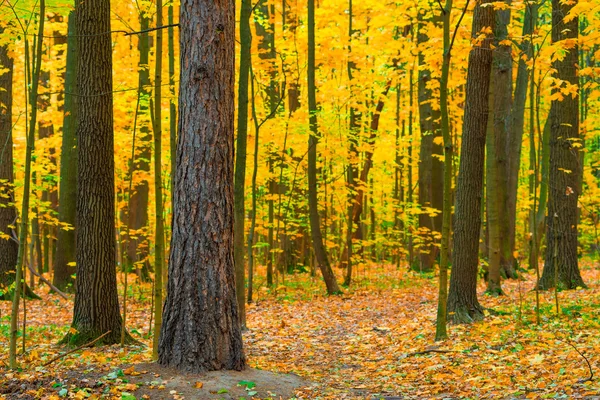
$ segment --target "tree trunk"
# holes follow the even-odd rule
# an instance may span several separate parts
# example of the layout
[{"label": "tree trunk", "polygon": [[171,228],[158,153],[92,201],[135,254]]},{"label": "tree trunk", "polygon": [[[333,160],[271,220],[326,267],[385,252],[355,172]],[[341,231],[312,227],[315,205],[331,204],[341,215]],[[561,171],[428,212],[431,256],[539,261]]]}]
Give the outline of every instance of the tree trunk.
[{"label": "tree trunk", "polygon": [[[0,195],[0,291],[4,292],[15,280],[15,268],[17,264],[18,244],[15,229],[10,227],[17,224],[17,215],[13,187],[14,182],[13,169],[12,111],[13,94],[12,90],[13,68],[14,63],[8,52],[8,43],[0,46],[0,68],[6,69],[4,73],[0,74],[0,191],[3,195]],[[0,35],[4,34],[4,28],[0,26]]]},{"label": "tree trunk", "polygon": [[233,172],[234,152],[235,18],[234,2],[230,0],[183,0],[180,9],[180,41],[181,55],[179,109],[179,127],[176,176],[174,190],[174,210],[167,292],[159,345],[159,364],[191,372],[226,369],[241,370],[246,366],[237,307],[233,250],[234,221]]},{"label": "tree trunk", "polygon": [[81,345],[107,332],[112,332],[100,340],[100,344],[120,343],[122,319],[119,310],[116,275],[114,176],[114,146],[112,80],[112,55],[111,36],[106,34],[110,30],[110,0],[89,0],[77,3],[76,11],[79,43],[77,80],[79,91],[79,108],[77,132],[78,148],[76,217],[78,224],[76,243],[77,279],[72,328],[62,341],[73,346]]},{"label": "tree trunk", "polygon": [[[127,240],[127,261],[124,266],[128,269],[133,266],[143,281],[149,281],[148,239],[146,235],[148,226],[149,181],[145,178],[135,180],[135,175],[139,171],[143,177],[150,176],[150,164],[152,144],[151,140],[149,103],[150,95],[149,38],[149,33],[141,33],[138,38],[139,57],[138,66],[139,71],[138,84],[140,100],[139,114],[144,119],[139,128],[140,148],[136,152],[137,156],[130,166],[130,171],[134,184],[134,189],[129,200],[128,209],[128,219],[125,223],[130,231]],[[139,17],[140,21],[140,30],[143,31],[149,28],[150,22],[148,15],[150,10],[142,10]]]},{"label": "tree trunk", "polygon": [[[32,161],[32,156],[35,144],[35,129],[37,121],[37,104],[39,79],[42,63],[42,49],[45,18],[45,0],[41,0],[39,4],[39,21],[34,54],[31,64],[32,75],[30,81],[26,79],[27,88],[31,89],[26,91],[29,96],[28,103],[31,109],[27,135],[26,139],[25,166],[23,188],[23,196],[21,208],[19,235],[19,243],[15,275],[15,287],[12,302],[9,349],[9,365],[11,369],[17,369],[16,356],[16,347],[18,328],[17,322],[19,314],[19,306],[22,286],[25,294],[28,290],[25,284],[20,284],[25,277],[24,270],[29,217],[30,196]],[[29,67],[29,41],[25,36],[25,67]],[[23,334],[25,336],[25,326]]]},{"label": "tree trunk", "polygon": [[58,214],[59,222],[69,224],[69,229],[58,229],[56,253],[53,269],[54,270],[53,281],[54,286],[63,291],[73,291],[75,279],[73,277],[76,270],[75,266],[70,263],[75,263],[75,228],[77,181],[77,143],[76,136],[79,98],[71,94],[78,93],[77,82],[78,44],[76,14],[74,10],[69,14],[68,23],[67,56],[65,79],[65,92],[63,126],[60,165],[59,213]]},{"label": "tree trunk", "polygon": [[[438,248],[435,244],[434,232],[441,232],[442,226],[443,191],[439,189],[443,186],[443,148],[441,144],[440,111],[432,107],[434,100],[432,90],[427,86],[431,79],[431,71],[427,68],[428,64],[424,53],[420,51],[418,55],[419,70],[418,79],[418,89],[419,119],[421,136],[420,159],[418,167],[419,203],[422,208],[419,218],[419,233],[423,242],[419,249],[420,267],[421,271],[432,271],[439,252]],[[429,39],[423,31],[425,22],[424,17],[425,9],[419,11],[418,16],[419,23],[418,28],[417,40],[420,50]],[[433,17],[433,24],[439,26],[439,18]]]},{"label": "tree trunk", "polygon": [[[158,336],[162,321],[164,254],[164,239],[163,202],[162,177],[162,66],[163,40],[162,29],[156,31],[156,54],[154,90],[154,142],[155,214],[155,263],[154,267],[155,273],[154,298],[155,308],[154,319],[155,323],[153,341],[153,359],[157,359],[158,355]],[[162,0],[156,0],[157,26],[163,26],[162,15]]]},{"label": "tree trunk", "polygon": [[[525,119],[525,110],[530,72],[527,67],[527,60],[519,57],[512,109],[512,121],[507,143],[506,157],[508,182],[506,202],[506,217],[508,225],[508,236],[503,242],[503,259],[505,263],[503,269],[508,277],[516,278],[516,262],[513,255],[515,249],[516,227],[516,211],[519,171],[520,167]],[[533,48],[530,37],[535,28],[538,5],[533,4],[525,8],[523,27],[523,35],[524,39],[521,46],[521,52],[530,59],[533,57]]]},{"label": "tree trunk", "polygon": [[512,253],[507,261],[503,259],[505,255],[503,251],[506,247],[503,243],[509,241],[508,211],[507,207],[508,199],[509,172],[507,167],[508,149],[508,137],[512,131],[511,127],[512,95],[512,47],[503,43],[508,37],[508,27],[511,13],[509,8],[505,10],[495,10],[494,43],[492,72],[491,72],[489,112],[487,132],[487,205],[486,209],[489,234],[488,250],[489,254],[489,267],[488,292],[497,295],[502,294],[501,283],[501,275],[505,269],[504,276],[512,275]]},{"label": "tree trunk", "polygon": [[[578,287],[585,287],[578,266],[578,206],[580,166],[580,151],[583,143],[579,136],[578,55],[577,37],[579,24],[577,16],[565,23],[563,19],[578,2],[566,4],[558,0],[552,0],[552,42],[557,43],[564,40],[575,42],[566,51],[564,58],[555,60],[552,65],[556,72],[555,77],[561,84],[551,92],[558,98],[553,99],[550,112],[551,126],[550,149],[549,190],[548,215],[546,234],[547,244],[543,274],[538,284],[539,288],[546,289],[558,286],[564,289],[574,289]],[[570,94],[561,94],[560,89],[571,89]],[[555,283],[555,276],[559,278]]]},{"label": "tree trunk", "polygon": [[[483,186],[486,133],[488,116],[490,76],[493,56],[490,50],[491,39],[489,33],[485,35],[471,50],[469,56],[461,153],[456,193],[453,256],[453,261],[447,310],[449,319],[454,322],[470,322],[483,318],[483,310],[477,298],[478,247],[481,222],[481,206]],[[482,7],[482,2],[478,2],[474,12],[472,34],[473,39],[477,38],[485,28],[492,28],[494,21],[494,11],[492,7]]]},{"label": "tree trunk", "polygon": [[[274,22],[275,14],[275,8],[274,4],[270,4],[265,0],[260,1],[258,8],[265,22],[269,20],[268,24],[260,23],[257,18],[255,24],[257,35],[262,38],[258,45],[259,51],[259,58],[268,62],[270,68],[269,73],[270,79],[269,86],[267,90],[267,97],[269,117],[273,117],[277,111],[278,103],[277,94],[278,88],[276,80],[277,70],[276,61],[275,38],[275,26]],[[275,155],[270,147],[268,160],[269,178],[267,185],[270,197],[267,201],[268,205],[268,232],[267,236],[268,248],[266,264],[267,264],[267,286],[273,286],[274,235],[274,210],[275,182],[273,178],[274,174],[274,159]]]},{"label": "tree trunk", "polygon": [[321,229],[318,205],[317,170],[317,146],[319,138],[317,119],[317,111],[315,73],[315,49],[316,45],[315,40],[315,9],[314,0],[308,0],[308,94],[310,131],[308,145],[308,187],[309,215],[312,241],[317,263],[322,273],[327,289],[328,294],[336,294],[341,292],[337,283],[336,278],[330,265],[327,253],[324,244]]},{"label": "tree trunk", "polygon": [[[352,262],[353,250],[353,232],[354,234],[353,209],[355,183],[358,172],[356,160],[358,158],[357,149],[357,136],[360,130],[358,113],[354,106],[350,106],[349,111],[349,153],[347,171],[348,203],[347,216],[347,228],[345,241],[346,251],[341,253],[340,260],[340,267],[344,267],[344,257],[346,264],[346,271],[344,279],[344,286],[350,286],[352,278],[353,268]],[[348,49],[349,59],[347,65],[348,78],[351,92],[354,86],[353,75],[353,71],[356,67],[355,62],[351,60],[352,52],[352,39],[355,32],[353,25],[353,0],[349,0],[348,5],[349,40]],[[352,92],[351,98],[355,96]]]},{"label": "tree trunk", "polygon": [[247,149],[249,86],[249,81],[251,57],[251,46],[250,17],[252,10],[252,4],[250,0],[242,0],[240,16],[240,70],[238,90],[238,127],[235,155],[235,185],[234,189],[235,205],[234,253],[236,277],[236,287],[238,307],[238,314],[242,328],[246,327],[245,304],[245,264],[244,257],[245,251],[244,230],[245,220],[245,184]]}]

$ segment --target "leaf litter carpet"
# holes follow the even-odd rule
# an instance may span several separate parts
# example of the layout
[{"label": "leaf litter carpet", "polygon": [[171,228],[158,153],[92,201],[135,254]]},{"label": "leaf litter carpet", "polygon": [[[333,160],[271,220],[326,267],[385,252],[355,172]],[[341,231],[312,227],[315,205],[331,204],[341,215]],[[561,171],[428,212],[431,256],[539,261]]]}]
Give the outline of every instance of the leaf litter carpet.
[{"label": "leaf litter carpet", "polygon": [[[248,329],[244,334],[245,350],[250,368],[285,374],[298,386],[285,398],[320,399],[424,399],[487,398],[491,399],[600,398],[600,271],[587,263],[582,272],[589,289],[559,292],[559,312],[557,316],[553,291],[540,293],[541,323],[536,324],[534,276],[523,274],[524,280],[502,282],[506,296],[494,297],[484,295],[485,285],[479,284],[480,303],[491,311],[484,321],[469,325],[448,325],[449,340],[434,342],[437,298],[437,279],[385,266],[372,266],[358,275],[355,284],[341,296],[323,296],[322,282],[305,274],[289,277],[274,289],[258,288],[256,301],[248,307]],[[233,388],[206,390],[201,376],[182,378],[172,374],[143,370],[152,358],[149,347],[122,347],[87,348],[65,357],[44,368],[44,363],[66,350],[54,345],[69,329],[72,304],[40,287],[36,290],[44,300],[27,302],[26,354],[19,355],[20,371],[7,370],[10,303],[0,302],[0,393],[7,398],[57,399],[61,398],[168,399],[283,398],[275,387],[261,391],[260,382],[253,382],[250,389],[242,383]],[[135,338],[150,346],[150,284],[130,286],[127,327]],[[143,373],[151,375],[151,379],[133,379]]]}]

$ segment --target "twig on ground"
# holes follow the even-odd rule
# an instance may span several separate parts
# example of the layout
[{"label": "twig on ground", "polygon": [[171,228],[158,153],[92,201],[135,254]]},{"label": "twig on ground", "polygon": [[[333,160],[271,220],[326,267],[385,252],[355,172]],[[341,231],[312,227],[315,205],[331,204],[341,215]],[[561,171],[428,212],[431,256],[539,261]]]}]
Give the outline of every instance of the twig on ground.
[{"label": "twig on ground", "polygon": [[407,357],[419,355],[422,355],[430,353],[455,353],[458,351],[453,350],[433,349],[426,349],[426,350],[410,353],[406,354],[405,356]]},{"label": "twig on ground", "polygon": [[566,342],[582,357],[583,357],[587,364],[590,373],[589,377],[585,379],[583,378],[578,380],[578,383],[584,383],[593,380],[594,376],[593,370],[591,365],[587,357],[572,343],[569,339],[565,338]]},{"label": "twig on ground", "polygon": [[58,360],[65,357],[66,356],[82,349],[86,347],[90,347],[104,337],[108,335],[112,331],[107,331],[107,332],[90,342],[57,356],[49,361],[43,364],[44,368],[45,367]]}]

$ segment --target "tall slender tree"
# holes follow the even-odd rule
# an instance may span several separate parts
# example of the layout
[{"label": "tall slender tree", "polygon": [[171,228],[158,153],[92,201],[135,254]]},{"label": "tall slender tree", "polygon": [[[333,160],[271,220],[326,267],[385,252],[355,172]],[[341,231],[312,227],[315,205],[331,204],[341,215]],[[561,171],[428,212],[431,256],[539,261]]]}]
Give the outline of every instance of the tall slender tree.
[{"label": "tall slender tree", "polygon": [[[21,291],[21,281],[25,278],[24,271],[28,226],[32,167],[32,158],[35,141],[35,133],[37,121],[37,106],[39,78],[42,65],[42,52],[43,36],[46,14],[45,0],[41,0],[39,4],[38,25],[35,50],[30,66],[29,47],[29,40],[25,38],[25,62],[26,68],[31,68],[31,81],[27,82],[30,87],[28,101],[31,110],[26,141],[24,181],[19,230],[19,242],[15,278],[16,283],[13,295],[11,318],[9,352],[9,364],[11,369],[15,369],[17,365],[16,360],[16,346],[18,329],[17,322],[19,311]],[[27,36],[27,30],[21,26],[23,35]]]},{"label": "tall slender tree", "polygon": [[75,235],[77,168],[77,144],[76,135],[78,116],[78,107],[79,99],[77,95],[78,43],[76,15],[75,11],[71,11],[68,18],[67,59],[66,63],[64,109],[60,166],[60,184],[58,218],[60,222],[69,224],[71,228],[57,230],[57,245],[53,268],[53,283],[59,290],[74,290],[75,258]]},{"label": "tall slender tree", "polygon": [[235,181],[234,194],[235,202],[234,253],[236,277],[236,287],[238,307],[238,315],[243,329],[246,325],[245,306],[245,262],[244,258],[245,250],[244,236],[245,232],[245,187],[247,148],[248,124],[249,83],[251,56],[251,45],[250,16],[252,12],[252,4],[250,0],[242,0],[241,4],[240,21],[240,68],[238,90],[238,120],[235,159]]},{"label": "tall slender tree", "polygon": [[[12,85],[14,60],[9,56],[8,42],[0,46],[0,67],[4,71],[0,76],[0,191],[3,195],[0,195],[0,286],[0,299],[9,286],[14,282],[15,276],[14,272],[17,262],[18,244],[14,227],[17,222],[17,213],[13,188],[14,180],[13,171],[12,108],[13,98]],[[6,28],[0,25],[0,35],[4,34]]]},{"label": "tall slender tree", "polygon": [[318,205],[317,170],[317,146],[319,139],[319,135],[317,117],[317,109],[315,75],[316,70],[315,61],[315,7],[314,0],[308,0],[308,65],[307,69],[308,73],[308,96],[309,120],[310,130],[308,144],[308,187],[309,215],[312,241],[317,264],[322,273],[327,289],[328,294],[336,294],[340,292],[337,281],[330,264],[323,240],[321,229]]},{"label": "tall slender tree", "polygon": [[149,101],[151,92],[150,85],[149,50],[149,35],[146,31],[150,25],[150,9],[142,8],[139,12],[140,29],[141,33],[138,37],[138,48],[139,52],[138,67],[139,112],[139,130],[137,134],[139,146],[136,150],[139,154],[131,162],[129,173],[133,175],[140,174],[145,178],[133,180],[133,188],[127,209],[127,221],[123,221],[127,224],[129,231],[127,242],[127,269],[134,265],[136,270],[141,278],[146,281],[149,279],[148,254],[147,237],[145,232],[148,227],[149,183],[146,177],[150,175],[150,162],[152,151],[152,139],[150,125]]},{"label": "tall slender tree", "polygon": [[490,6],[484,6],[488,1],[477,1],[473,18],[472,36],[474,43],[469,55],[462,140],[459,171],[456,192],[453,261],[447,308],[449,320],[456,322],[470,322],[483,318],[483,309],[477,300],[477,282],[479,239],[481,221],[486,133],[487,129],[490,78],[493,56],[491,50],[491,31],[494,21],[494,9]]},{"label": "tall slender tree", "polygon": [[193,372],[224,369],[241,370],[246,366],[237,307],[233,251],[234,199],[233,195],[235,51],[235,2],[231,0],[182,0],[180,11],[180,42],[181,54],[177,164],[174,192],[174,210],[167,292],[158,351],[159,364]]},{"label": "tall slender tree", "polygon": [[[162,187],[162,64],[163,44],[162,29],[158,29],[156,37],[156,50],[154,92],[154,150],[155,206],[155,274],[154,297],[155,308],[154,321],[155,321],[153,343],[153,359],[157,359],[158,355],[158,336],[162,322],[163,286],[164,248],[163,194]],[[156,5],[156,16],[157,26],[162,26],[162,0],[157,0]]]},{"label": "tall slender tree", "polygon": [[[426,8],[418,11],[418,28],[417,37],[419,70],[418,75],[418,89],[419,118],[421,137],[421,141],[418,172],[419,200],[420,207],[426,207],[437,210],[423,210],[419,216],[419,226],[425,241],[424,245],[419,249],[420,267],[421,271],[432,271],[439,250],[434,244],[434,232],[441,232],[442,226],[443,190],[438,190],[443,184],[443,148],[441,144],[440,109],[434,106],[435,100],[429,83],[432,79],[424,51],[429,39],[425,27],[428,21]],[[435,26],[440,26],[440,18],[436,16],[430,18]]]},{"label": "tall slender tree", "polygon": [[[577,5],[577,1],[565,3],[559,0],[552,0],[552,42],[559,45],[562,41],[565,55],[554,60],[553,67],[558,84],[554,87],[550,113],[550,166],[548,179],[550,183],[549,187],[548,218],[546,232],[546,250],[543,274],[538,284],[539,288],[546,289],[558,286],[564,289],[573,289],[585,286],[578,267],[578,200],[580,188],[579,179],[582,170],[580,150],[584,144],[579,135],[579,116],[578,39],[579,20],[577,16],[570,15],[570,11]],[[557,283],[555,277],[559,278]]]},{"label": "tall slender tree", "polygon": [[[120,342],[122,319],[119,310],[116,275],[116,245],[114,231],[115,212],[114,183],[114,149],[112,71],[112,50],[110,30],[110,0],[87,0],[78,2],[76,8],[79,45],[77,83],[79,91],[79,108],[77,129],[78,151],[76,216],[78,223],[76,247],[77,278],[72,327],[62,342],[73,346],[82,344],[109,332],[99,343],[111,344]],[[127,341],[133,340],[127,334]]]},{"label": "tall slender tree", "polygon": [[[513,98],[511,121],[511,128],[507,142],[507,167],[508,181],[506,206],[508,230],[508,237],[503,242],[503,256],[502,260],[506,263],[503,268],[508,277],[514,269],[515,261],[513,254],[516,240],[516,210],[519,172],[521,161],[522,145],[525,123],[525,109],[527,97],[530,73],[526,63],[533,58],[533,49],[532,36],[536,25],[538,4],[527,4],[524,14],[522,35],[523,40],[519,48],[522,54],[519,58]],[[545,206],[542,214],[545,215]]]}]

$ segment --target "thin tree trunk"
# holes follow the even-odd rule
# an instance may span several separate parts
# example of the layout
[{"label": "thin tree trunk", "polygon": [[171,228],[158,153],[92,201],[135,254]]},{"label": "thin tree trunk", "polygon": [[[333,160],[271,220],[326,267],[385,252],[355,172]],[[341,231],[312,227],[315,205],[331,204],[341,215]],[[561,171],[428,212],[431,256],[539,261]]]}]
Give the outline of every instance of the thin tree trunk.
[{"label": "thin tree trunk", "polygon": [[[3,194],[0,198],[0,291],[5,292],[15,279],[15,266],[17,265],[18,245],[16,231],[13,227],[17,221],[17,211],[15,202],[14,189],[13,161],[12,116],[13,93],[12,88],[13,70],[14,60],[9,56],[8,43],[0,46],[0,66],[6,71],[0,75],[0,190]],[[0,26],[0,36],[4,34],[5,27]],[[7,298],[3,293],[0,298]]]},{"label": "thin tree trunk", "polygon": [[[156,54],[154,100],[154,167],[155,189],[155,274],[155,283],[154,302],[156,305],[154,319],[153,354],[153,359],[158,359],[158,336],[162,322],[163,286],[164,250],[164,239],[163,203],[162,180],[162,65],[163,43],[162,30],[158,29],[156,37]],[[162,26],[162,0],[157,0],[156,5],[156,20],[157,26]]]},{"label": "thin tree trunk", "polygon": [[248,263],[248,295],[247,300],[249,304],[253,301],[253,287],[254,265],[254,255],[253,251],[255,230],[256,226],[257,198],[257,183],[258,165],[259,139],[260,125],[257,119],[256,104],[254,81],[254,77],[251,66],[250,77],[252,113],[252,117],[255,129],[255,135],[251,189],[251,207],[250,214],[251,224],[247,241]]},{"label": "thin tree trunk", "polygon": [[[37,51],[35,54],[32,78],[30,83],[31,87],[29,94],[29,103],[31,111],[27,135],[27,139],[23,195],[19,236],[19,241],[15,277],[15,288],[13,293],[13,297],[11,315],[10,338],[9,349],[9,365],[11,369],[17,369],[16,356],[16,351],[18,327],[17,321],[18,317],[21,288],[27,291],[25,284],[21,285],[21,280],[24,276],[23,271],[28,229],[31,176],[32,155],[34,148],[37,111],[38,85],[42,62],[42,49],[45,15],[45,0],[40,0],[39,19],[39,25],[36,38],[37,42]],[[25,50],[26,54],[25,61],[27,67],[29,64],[29,58],[27,54],[29,53],[28,38],[25,38]]]},{"label": "thin tree trunk", "polygon": [[229,0],[183,0],[180,9],[180,42],[181,54],[177,164],[174,192],[174,209],[167,295],[159,344],[159,364],[191,372],[226,369],[241,370],[246,367],[236,297],[234,256],[234,212],[233,179],[234,147],[235,23],[233,3]]},{"label": "thin tree trunk", "polygon": [[[124,221],[130,232],[127,238],[127,260],[124,264],[127,272],[133,266],[141,279],[147,282],[150,278],[146,230],[148,227],[149,183],[147,178],[133,180],[135,189],[128,200],[128,221]],[[140,100],[139,114],[143,118],[139,128],[140,147],[139,154],[135,161],[133,159],[130,168],[130,180],[140,171],[143,177],[150,176],[150,161],[152,154],[152,140],[150,126],[150,112],[149,107],[151,91],[150,86],[149,45],[149,33],[141,33],[139,37],[138,86],[140,94]],[[140,31],[149,29],[150,19],[148,15],[150,10],[141,10],[140,17]]]},{"label": "thin tree trunk", "polygon": [[316,99],[315,68],[315,7],[314,0],[308,0],[308,98],[310,130],[308,145],[308,183],[309,215],[312,241],[317,263],[322,273],[327,289],[328,294],[336,294],[341,292],[338,286],[336,278],[330,265],[327,253],[323,242],[318,205],[317,170],[317,146],[319,139],[319,134],[317,122],[317,104]]},{"label": "thin tree trunk", "polygon": [[240,21],[240,70],[238,90],[238,118],[235,160],[235,186],[234,190],[235,202],[235,218],[234,251],[236,278],[236,287],[238,307],[238,315],[243,330],[246,326],[245,303],[245,264],[244,260],[245,246],[244,236],[245,232],[245,183],[247,148],[248,120],[248,98],[251,55],[251,46],[250,17],[252,10],[252,4],[250,0],[242,0],[241,4]]},{"label": "thin tree trunk", "polygon": [[[515,249],[516,227],[516,211],[519,171],[520,167],[525,119],[525,109],[527,97],[527,92],[530,73],[527,66],[527,60],[519,56],[513,101],[511,129],[508,133],[506,156],[506,173],[508,177],[508,182],[506,206],[506,218],[508,225],[508,237],[503,242],[503,262],[505,263],[502,267],[507,277],[516,278],[516,262],[513,255]],[[523,25],[523,35],[524,39],[521,45],[521,52],[530,60],[533,56],[533,47],[531,40],[536,24],[538,4],[530,4],[525,9]]]},{"label": "thin tree trunk", "polygon": [[76,136],[78,117],[78,111],[79,97],[72,94],[79,92],[77,85],[78,57],[78,42],[76,16],[75,11],[71,11],[68,18],[67,58],[65,77],[65,93],[62,140],[60,164],[60,180],[58,220],[62,223],[69,225],[58,229],[56,252],[53,269],[53,285],[63,291],[74,291],[75,257],[75,228],[77,181],[77,143]]},{"label": "thin tree trunk", "polygon": [[[424,32],[426,22],[424,18],[425,9],[418,11],[418,26],[417,41],[419,50],[418,57],[419,70],[418,79],[418,99],[421,140],[418,175],[419,193],[419,203],[422,208],[431,208],[431,210],[423,209],[419,215],[419,225],[420,233],[424,242],[419,249],[420,267],[421,271],[431,271],[439,252],[438,248],[435,244],[434,232],[441,232],[442,226],[443,191],[439,188],[443,186],[443,165],[442,161],[443,149],[441,143],[440,114],[439,109],[435,110],[432,106],[434,100],[432,91],[427,85],[432,79],[425,54],[422,50],[429,39]],[[439,26],[439,17],[433,17],[433,24]]]},{"label": "thin tree trunk", "polygon": [[[270,70],[269,71],[270,80],[267,92],[268,109],[272,118],[277,111],[278,104],[277,96],[278,86],[276,80],[277,73],[275,61],[276,57],[275,42],[275,26],[274,22],[275,12],[275,8],[274,4],[269,4],[266,0],[262,0],[259,4],[258,9],[262,15],[263,19],[270,22],[265,26],[256,20],[255,24],[257,35],[262,38],[258,45],[259,49],[259,58],[268,62]],[[270,288],[273,284],[274,234],[274,210],[275,182],[271,177],[267,184],[270,197],[267,201],[268,205],[268,232],[267,236],[268,248],[266,264],[267,264],[267,284]],[[272,177],[274,172],[274,153],[269,149],[268,167],[269,169],[269,176]]]}]

